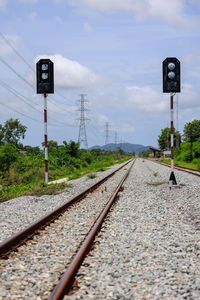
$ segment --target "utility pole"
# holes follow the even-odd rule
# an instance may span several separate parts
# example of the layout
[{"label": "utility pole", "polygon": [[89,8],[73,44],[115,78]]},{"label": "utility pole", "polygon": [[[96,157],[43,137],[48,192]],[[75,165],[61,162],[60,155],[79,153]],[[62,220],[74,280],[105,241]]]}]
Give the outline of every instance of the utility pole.
[{"label": "utility pole", "polygon": [[85,107],[85,103],[88,101],[83,98],[87,95],[81,94],[81,99],[79,100],[80,104],[80,110],[79,108],[80,114],[80,118],[78,120],[80,121],[79,128],[79,132],[78,141],[79,143],[84,145],[86,149],[88,149],[88,145],[86,131],[86,120],[88,120],[89,119],[85,117],[85,112],[88,110]]},{"label": "utility pole", "polygon": [[106,124],[105,129],[105,144],[106,146],[109,142],[109,132],[110,126],[109,122],[106,122],[105,126]]},{"label": "utility pole", "polygon": [[179,135],[179,123],[178,125],[179,121],[178,116],[179,105],[178,101],[179,103],[178,99],[179,101],[178,96],[178,94],[176,94],[176,146],[179,151],[180,146]]},{"label": "utility pole", "polygon": [[117,135],[117,131],[115,131],[115,138],[114,141],[116,147],[117,145],[118,140]]},{"label": "utility pole", "polygon": [[173,98],[174,94],[172,93],[170,93],[170,101],[171,117],[171,172],[169,180],[170,182],[171,180],[172,184],[177,185],[176,179],[174,173],[174,128],[173,111]]}]

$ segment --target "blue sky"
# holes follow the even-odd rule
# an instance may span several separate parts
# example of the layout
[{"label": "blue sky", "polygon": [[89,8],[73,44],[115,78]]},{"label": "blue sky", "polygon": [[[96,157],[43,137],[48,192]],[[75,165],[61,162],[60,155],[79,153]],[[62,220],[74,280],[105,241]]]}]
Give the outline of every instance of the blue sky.
[{"label": "blue sky", "polygon": [[[127,142],[157,146],[157,138],[162,128],[169,126],[169,94],[162,94],[162,62],[166,57],[175,56],[181,61],[182,87],[181,93],[175,97],[175,108],[178,99],[178,122],[175,115],[175,127],[182,131],[185,123],[200,117],[200,0],[194,0],[90,0],[0,0],[0,25],[1,30],[0,41],[0,124],[11,118],[17,118],[28,127],[24,144],[39,145],[43,142],[43,99],[41,95],[37,95],[35,89],[35,64],[39,58],[44,57],[50,58],[54,62],[55,74],[55,94],[48,97],[48,139],[56,140],[60,144],[65,140],[77,140],[79,123],[78,101],[82,93],[87,94],[88,104],[87,116],[90,120],[86,125],[89,146],[105,143],[105,125],[108,121],[110,125],[110,142],[114,142],[114,136],[117,131],[118,142]],[[17,74],[10,69],[16,70]]]}]

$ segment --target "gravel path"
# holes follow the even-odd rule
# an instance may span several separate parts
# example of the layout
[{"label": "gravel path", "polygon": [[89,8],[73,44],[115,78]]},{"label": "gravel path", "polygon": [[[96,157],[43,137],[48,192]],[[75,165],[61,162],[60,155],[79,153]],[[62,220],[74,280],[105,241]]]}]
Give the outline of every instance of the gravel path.
[{"label": "gravel path", "polygon": [[[129,177],[124,186],[124,190],[112,210],[95,242],[95,248],[85,260],[77,276],[79,289],[72,295],[64,298],[72,300],[77,299],[126,299],[157,300],[164,299],[169,300],[200,299],[200,198],[200,178],[175,170],[176,181],[183,186],[179,188],[174,188],[170,191],[167,183],[170,173],[170,169],[151,162],[138,159],[135,164]],[[160,183],[164,183],[156,186],[152,183]]]},{"label": "gravel path", "polygon": [[107,170],[103,172],[99,172],[95,173],[98,177],[91,179],[86,176],[73,180],[66,182],[72,185],[72,187],[65,190],[60,194],[56,195],[47,195],[39,197],[35,196],[24,196],[20,197],[1,203],[0,204],[0,212],[1,210],[0,219],[0,242],[9,237],[15,233],[29,225],[41,217],[75,196],[82,192],[107,175],[121,166],[123,164],[118,164],[111,167]]},{"label": "gravel path", "polygon": [[85,236],[94,222],[96,218],[105,205],[114,190],[126,172],[127,166],[126,166],[95,191],[71,208],[57,220],[49,226],[39,235],[37,235],[25,245],[20,247],[17,252],[11,254],[7,260],[1,260],[0,265],[1,276],[0,283],[0,300],[6,299],[11,300],[20,299],[39,300],[48,298],[49,292],[58,281],[58,277],[65,271],[66,266],[70,261],[72,256],[82,240],[83,236]]}]

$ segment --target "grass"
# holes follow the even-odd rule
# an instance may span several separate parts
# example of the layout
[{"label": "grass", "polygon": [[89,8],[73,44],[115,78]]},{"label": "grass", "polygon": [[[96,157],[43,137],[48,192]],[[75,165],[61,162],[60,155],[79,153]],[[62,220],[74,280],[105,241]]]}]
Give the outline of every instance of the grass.
[{"label": "grass", "polygon": [[[7,200],[25,195],[35,195],[39,196],[46,195],[50,195],[60,193],[64,189],[70,187],[69,184],[52,184],[46,185],[43,180],[39,181],[43,174],[43,170],[41,170],[41,176],[38,177],[36,182],[34,175],[30,179],[29,183],[17,183],[9,185],[4,185],[0,190],[0,202],[3,202]],[[84,167],[76,168],[75,167],[69,168],[63,167],[59,169],[54,169],[53,171],[50,167],[49,174],[49,180],[54,180],[59,179],[64,177],[68,177],[68,180],[76,179],[88,173],[88,178],[96,178],[97,176],[94,172],[105,171],[109,167],[115,164],[120,163],[127,161],[131,157],[124,157],[126,158],[115,160],[117,159],[108,158],[97,160],[90,164]]]},{"label": "grass", "polygon": [[[105,171],[107,168],[116,164],[122,163],[131,158],[129,157],[127,158],[121,159],[113,161],[114,160],[101,161],[97,161],[91,164],[86,167],[81,167],[80,169],[76,169],[74,170],[69,174],[64,173],[62,177],[61,175],[59,179],[65,176],[67,176],[69,180],[76,179],[81,177],[89,173],[93,172]],[[55,179],[57,179],[56,177]]]},{"label": "grass", "polygon": [[97,177],[97,175],[95,174],[89,174],[86,176],[90,179],[93,179]]},{"label": "grass", "polygon": [[2,187],[0,190],[0,202],[4,202],[5,201],[16,197],[32,195],[40,196],[45,195],[53,195],[61,193],[63,189],[69,188],[72,186],[69,184],[51,184],[47,185],[43,183],[40,184],[42,185],[36,186],[38,185],[34,186],[30,184],[24,185],[24,184],[8,186],[9,187]]},{"label": "grass", "polygon": [[107,168],[102,168],[104,167],[101,168],[97,170],[98,172],[102,172],[106,171]]},{"label": "grass", "polygon": [[[181,161],[177,161],[175,158],[174,162],[175,166],[179,166],[191,168],[198,170],[199,170],[199,167],[195,164],[191,162],[192,163]],[[159,161],[170,164],[171,163],[171,159],[162,159]]]},{"label": "grass", "polygon": [[158,176],[158,172],[154,172],[153,174],[156,178]]}]

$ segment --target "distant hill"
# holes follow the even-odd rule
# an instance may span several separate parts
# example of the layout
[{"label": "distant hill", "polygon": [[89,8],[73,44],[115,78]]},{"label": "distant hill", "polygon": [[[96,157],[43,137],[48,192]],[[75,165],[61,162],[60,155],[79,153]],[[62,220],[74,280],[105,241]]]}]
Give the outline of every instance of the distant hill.
[{"label": "distant hill", "polygon": [[152,146],[146,146],[138,144],[124,143],[119,143],[117,144],[111,143],[102,146],[96,145],[89,148],[89,150],[95,149],[110,150],[115,150],[119,148],[120,148],[126,152],[129,153],[135,152],[136,154],[142,150],[147,150]]}]

